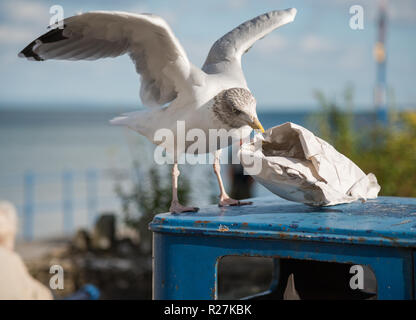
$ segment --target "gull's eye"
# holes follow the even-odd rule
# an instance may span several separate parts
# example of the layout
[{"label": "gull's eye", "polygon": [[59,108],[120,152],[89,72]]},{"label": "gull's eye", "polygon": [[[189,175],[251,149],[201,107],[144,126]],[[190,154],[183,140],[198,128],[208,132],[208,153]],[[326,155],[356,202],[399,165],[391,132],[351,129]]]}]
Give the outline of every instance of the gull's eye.
[{"label": "gull's eye", "polygon": [[232,112],[236,114],[237,115],[241,114],[243,112],[238,109],[233,107],[232,108]]}]

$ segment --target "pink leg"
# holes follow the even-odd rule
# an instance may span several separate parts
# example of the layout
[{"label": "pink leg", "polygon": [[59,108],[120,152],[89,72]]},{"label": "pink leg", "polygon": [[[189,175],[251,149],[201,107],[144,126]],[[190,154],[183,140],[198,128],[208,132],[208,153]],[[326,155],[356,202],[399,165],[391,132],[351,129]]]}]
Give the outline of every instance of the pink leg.
[{"label": "pink leg", "polygon": [[175,163],[172,168],[172,200],[171,205],[169,210],[173,213],[190,212],[195,212],[199,210],[199,208],[195,207],[187,207],[180,204],[178,198],[177,192],[178,188],[178,177],[180,173],[179,168],[178,170],[178,165]]},{"label": "pink leg", "polygon": [[217,151],[216,151],[214,156],[215,156],[213,167],[217,178],[220,190],[220,201],[218,205],[221,207],[224,206],[237,206],[246,205],[250,205],[253,203],[250,201],[242,201],[233,199],[229,197],[225,190],[221,176],[220,169],[220,165],[219,158],[221,153],[221,149]]}]

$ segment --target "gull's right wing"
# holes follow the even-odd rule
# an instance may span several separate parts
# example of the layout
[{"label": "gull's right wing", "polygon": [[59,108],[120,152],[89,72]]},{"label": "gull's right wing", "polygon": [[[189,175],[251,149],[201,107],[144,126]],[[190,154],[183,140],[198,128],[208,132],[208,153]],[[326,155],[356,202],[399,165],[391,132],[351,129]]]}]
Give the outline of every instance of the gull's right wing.
[{"label": "gull's right wing", "polygon": [[244,53],[247,52],[256,41],[262,38],[275,29],[293,21],[295,17],[297,10],[293,8],[291,9],[272,11],[259,16],[243,23],[216,41],[212,47],[204,64],[202,70],[209,74],[222,73],[234,73],[238,72],[242,74],[241,67],[241,58]]}]

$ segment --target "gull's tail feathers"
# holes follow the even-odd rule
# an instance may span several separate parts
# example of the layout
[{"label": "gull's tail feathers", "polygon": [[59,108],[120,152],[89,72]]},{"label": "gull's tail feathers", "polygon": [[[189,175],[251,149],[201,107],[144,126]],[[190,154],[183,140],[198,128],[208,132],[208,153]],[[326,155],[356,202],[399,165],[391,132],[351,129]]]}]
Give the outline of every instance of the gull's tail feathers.
[{"label": "gull's tail feathers", "polygon": [[147,121],[147,119],[146,114],[147,116],[149,110],[145,110],[135,111],[121,114],[121,115],[114,118],[109,121],[110,125],[121,126],[125,126],[137,131],[141,131],[139,129],[143,127],[143,126]]},{"label": "gull's tail feathers", "polygon": [[129,118],[126,116],[119,116],[114,118],[109,121],[111,125],[122,126],[128,126],[129,122]]}]

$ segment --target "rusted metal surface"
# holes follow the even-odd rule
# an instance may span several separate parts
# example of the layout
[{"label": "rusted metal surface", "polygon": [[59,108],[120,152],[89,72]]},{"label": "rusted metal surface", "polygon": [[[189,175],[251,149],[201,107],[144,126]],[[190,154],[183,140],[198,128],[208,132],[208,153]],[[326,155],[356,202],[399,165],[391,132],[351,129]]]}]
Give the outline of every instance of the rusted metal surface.
[{"label": "rusted metal surface", "polygon": [[313,208],[272,197],[252,199],[255,204],[251,206],[222,208],[215,206],[207,206],[196,213],[174,214],[158,214],[149,226],[154,233],[153,256],[154,299],[216,299],[218,295],[217,290],[217,270],[218,260],[227,255],[258,256],[288,259],[310,260],[365,265],[372,269],[377,279],[377,295],[379,299],[414,299],[416,295],[415,287],[416,271],[416,199],[383,197],[364,203],[355,203],[324,208]]},{"label": "rusted metal surface", "polygon": [[313,241],[384,246],[407,247],[416,247],[416,198],[406,198],[384,197],[362,203],[358,202],[350,204],[317,208],[291,202],[274,197],[252,199],[254,205],[241,207],[224,207],[220,208],[214,205],[201,208],[197,213],[172,214],[168,213],[156,215],[149,228],[155,232],[189,234],[197,234],[209,236],[225,236],[243,238],[280,239],[303,241]]}]

